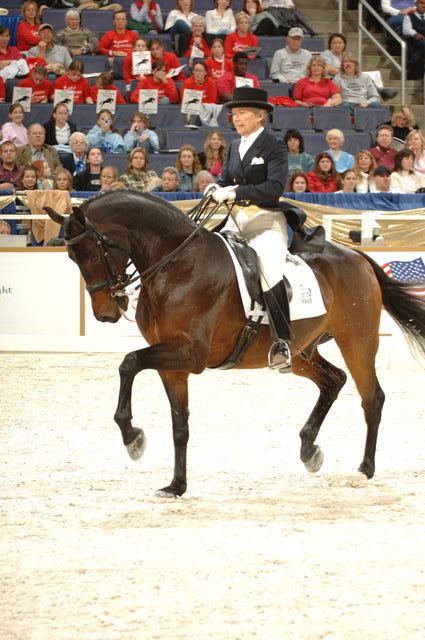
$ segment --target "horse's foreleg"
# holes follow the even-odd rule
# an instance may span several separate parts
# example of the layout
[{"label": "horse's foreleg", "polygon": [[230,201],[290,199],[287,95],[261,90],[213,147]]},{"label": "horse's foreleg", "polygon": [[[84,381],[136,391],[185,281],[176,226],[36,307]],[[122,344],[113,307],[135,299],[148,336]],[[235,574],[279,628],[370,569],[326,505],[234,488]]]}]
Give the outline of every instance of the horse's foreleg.
[{"label": "horse's foreleg", "polygon": [[320,392],[319,397],[308,419],[300,432],[301,444],[300,457],[307,470],[312,473],[316,472],[321,468],[323,461],[323,453],[321,449],[315,442],[322,424],[327,414],[347,379],[345,372],[325,360],[316,350],[310,360],[306,361],[298,357],[294,358],[292,370],[296,374],[312,380],[318,387]]},{"label": "horse's foreleg", "polygon": [[172,420],[173,437],[175,457],[174,474],[171,483],[167,486],[159,490],[156,495],[162,497],[174,497],[183,495],[185,493],[187,486],[186,466],[187,462],[187,445],[189,437],[188,418],[189,418],[188,399],[188,373],[184,372],[166,372],[160,371],[159,373],[163,382],[170,404]]},{"label": "horse's foreleg", "polygon": [[114,418],[120,428],[124,444],[132,460],[139,460],[143,454],[146,444],[144,432],[140,429],[132,427],[132,387],[135,376],[143,369],[168,370],[191,369],[193,362],[191,351],[187,346],[167,344],[159,344],[132,352],[125,356],[119,368],[120,380],[120,386],[118,403]]}]

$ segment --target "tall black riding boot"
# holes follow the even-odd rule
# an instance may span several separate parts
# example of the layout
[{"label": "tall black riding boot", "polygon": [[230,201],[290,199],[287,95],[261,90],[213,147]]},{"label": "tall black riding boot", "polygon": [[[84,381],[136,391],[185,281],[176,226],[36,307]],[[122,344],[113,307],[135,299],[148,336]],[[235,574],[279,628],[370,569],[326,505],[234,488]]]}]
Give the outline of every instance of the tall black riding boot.
[{"label": "tall black riding boot", "polygon": [[269,368],[274,369],[278,369],[282,372],[287,372],[291,371],[290,339],[289,316],[289,301],[285,285],[282,280],[269,290],[263,292],[264,299],[269,317],[270,329],[273,342],[268,355],[269,364]]}]

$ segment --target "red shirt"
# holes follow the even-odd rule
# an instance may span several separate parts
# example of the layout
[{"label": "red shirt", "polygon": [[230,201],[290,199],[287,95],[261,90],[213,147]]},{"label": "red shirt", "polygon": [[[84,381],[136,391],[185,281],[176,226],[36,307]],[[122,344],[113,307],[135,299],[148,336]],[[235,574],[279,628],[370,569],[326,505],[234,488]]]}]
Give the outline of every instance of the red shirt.
[{"label": "red shirt", "polygon": [[169,98],[171,103],[175,104],[179,102],[179,98],[176,86],[174,82],[171,78],[168,78],[167,83],[159,82],[155,82],[152,76],[148,76],[141,80],[134,90],[130,98],[130,102],[135,103],[139,103],[139,93],[141,89],[154,89],[158,90],[158,102],[161,102],[161,100],[164,96]]},{"label": "red shirt", "polygon": [[122,34],[118,34],[115,30],[109,30],[99,39],[99,53],[112,57],[115,51],[121,51],[132,52],[134,43],[140,36],[133,31],[127,30]]},{"label": "red shirt", "polygon": [[90,88],[88,82],[86,78],[82,77],[76,82],[72,81],[66,74],[56,79],[54,83],[54,89],[67,90],[72,90],[74,93],[74,104],[86,104],[86,98],[92,97],[90,95]]},{"label": "red shirt", "polygon": [[369,149],[370,152],[374,157],[378,166],[384,166],[388,168],[392,171],[394,170],[395,161],[395,157],[397,153],[396,149],[389,148],[383,148],[378,145]]},{"label": "red shirt", "polygon": [[45,79],[39,84],[35,84],[31,76],[20,81],[18,85],[20,87],[32,88],[32,98],[31,102],[34,104],[38,104],[49,100],[52,96],[54,89],[53,83],[48,80],[49,79]]},{"label": "red shirt", "polygon": [[6,53],[1,53],[0,51],[0,61],[11,60],[18,60],[22,58],[22,54],[17,47],[12,46],[8,46],[6,49]]},{"label": "red shirt", "polygon": [[[201,46],[197,45],[196,46],[202,50],[205,58],[211,56],[211,52],[205,39],[202,35],[201,37]],[[193,44],[194,44],[194,37],[193,35],[190,37],[188,49],[186,51],[184,55],[184,57],[190,58]]]},{"label": "red shirt", "polygon": [[249,33],[244,37],[239,36],[237,32],[234,32],[227,34],[224,43],[225,55],[231,59],[235,53],[242,51],[247,47],[258,47],[258,38],[256,35]]},{"label": "red shirt", "polygon": [[17,48],[21,51],[27,51],[31,48],[38,45],[40,40],[38,33],[39,29],[39,25],[32,25],[26,22],[22,21],[18,24],[16,38],[17,36]]},{"label": "red shirt", "polygon": [[225,57],[223,61],[219,61],[209,56],[205,61],[209,75],[217,81],[224,73],[233,71],[233,63],[230,59]]},{"label": "red shirt", "polygon": [[[232,93],[236,86],[236,77],[234,71],[229,71],[222,76],[217,82],[218,96],[221,98],[223,94],[228,93]],[[245,77],[253,80],[253,88],[260,88],[260,84],[258,78],[252,74],[246,73]]]},{"label": "red shirt", "polygon": [[208,77],[205,78],[205,82],[201,85],[198,85],[195,81],[194,77],[188,77],[184,82],[181,88],[180,92],[181,100],[183,100],[183,93],[185,89],[189,89],[193,90],[202,91],[202,103],[210,103],[217,104],[217,89],[216,82],[212,78]]},{"label": "red shirt", "polygon": [[327,178],[323,179],[314,171],[309,171],[306,175],[308,187],[311,192],[326,192],[324,193],[336,192],[338,189],[336,182],[330,173]]},{"label": "red shirt", "polygon": [[294,88],[293,99],[301,101],[319,106],[323,106],[328,99],[341,91],[331,79],[323,78],[317,83],[312,81],[310,78],[304,77],[297,81]]},{"label": "red shirt", "polygon": [[[119,89],[113,84],[103,87],[103,89],[108,90],[113,90],[117,92],[117,98],[116,103],[119,104],[127,104],[127,102],[123,96],[122,95]],[[95,85],[90,87],[90,94],[95,104],[96,104],[99,89],[100,88]]]},{"label": "red shirt", "polygon": [[[182,66],[178,58],[174,53],[164,51],[162,61],[165,65],[167,74],[171,69],[179,68],[178,67]],[[181,81],[185,81],[185,76],[182,70],[178,75],[173,77],[174,80]],[[152,66],[158,59],[152,56]]]}]

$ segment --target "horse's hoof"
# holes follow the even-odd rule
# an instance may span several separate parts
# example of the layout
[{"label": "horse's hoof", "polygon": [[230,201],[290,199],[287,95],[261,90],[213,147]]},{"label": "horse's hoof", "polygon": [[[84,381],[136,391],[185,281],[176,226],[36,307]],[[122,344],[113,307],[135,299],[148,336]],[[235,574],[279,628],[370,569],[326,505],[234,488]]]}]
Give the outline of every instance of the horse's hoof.
[{"label": "horse's hoof", "polygon": [[320,447],[317,447],[313,455],[308,461],[304,462],[306,468],[309,473],[315,473],[319,471],[322,466],[324,460],[324,456],[323,452]]},{"label": "horse's hoof", "polygon": [[143,456],[146,446],[146,438],[143,432],[141,430],[134,440],[126,446],[127,451],[129,456],[132,460],[137,461]]},{"label": "horse's hoof", "polygon": [[158,489],[155,493],[155,497],[158,498],[165,499],[175,499],[179,497],[179,496],[172,493],[163,489],[159,490]]}]

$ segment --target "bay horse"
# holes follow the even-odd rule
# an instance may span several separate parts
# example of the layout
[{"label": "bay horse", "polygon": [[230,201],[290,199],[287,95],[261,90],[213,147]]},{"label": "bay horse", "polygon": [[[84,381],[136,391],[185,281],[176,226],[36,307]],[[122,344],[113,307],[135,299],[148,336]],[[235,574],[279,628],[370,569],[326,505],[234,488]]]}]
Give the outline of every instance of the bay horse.
[{"label": "bay horse", "polygon": [[[232,351],[246,320],[232,260],[221,238],[214,233],[198,225],[172,204],[151,194],[114,190],[94,197],[73,210],[67,218],[46,207],[49,216],[63,227],[69,257],[78,265],[91,298],[93,313],[98,321],[114,323],[119,320],[128,302],[124,294],[128,279],[126,272],[129,259],[140,275],[141,287],[136,313],[138,328],[150,346],[126,354],[119,368],[120,384],[118,404],[114,418],[121,431],[123,441],[131,458],[137,461],[143,454],[146,442],[143,430],[132,426],[132,387],[135,376],[144,369],[157,369],[167,394],[171,410],[175,457],[173,479],[156,494],[173,498],[183,495],[187,488],[186,463],[189,432],[188,374],[200,374],[205,368],[219,366]],[[369,479],[374,476],[377,435],[385,396],[376,376],[375,359],[379,342],[379,324],[382,305],[399,325],[420,356],[425,356],[425,302],[410,292],[407,286],[390,279],[375,262],[363,253],[328,242],[322,252],[301,254],[317,276],[327,313],[321,316],[291,323],[293,359],[292,372],[313,381],[319,389],[319,397],[300,433],[301,442],[300,457],[309,472],[317,472],[322,465],[323,453],[315,442],[324,419],[346,380],[346,373],[323,358],[317,348],[321,336],[328,333],[335,339],[359,393],[367,427],[366,443],[359,471]],[[237,368],[265,368],[271,340],[268,326],[262,326],[258,337]]]}]

